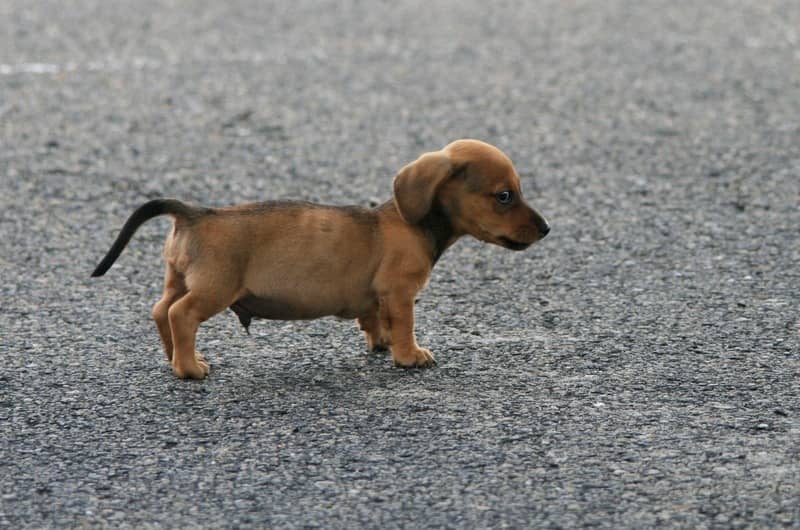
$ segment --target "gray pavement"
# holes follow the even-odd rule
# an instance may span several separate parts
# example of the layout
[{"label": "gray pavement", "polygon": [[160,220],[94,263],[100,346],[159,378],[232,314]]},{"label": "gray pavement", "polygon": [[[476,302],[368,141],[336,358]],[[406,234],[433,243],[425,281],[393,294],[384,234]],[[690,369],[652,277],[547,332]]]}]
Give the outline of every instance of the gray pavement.
[{"label": "gray pavement", "polygon": [[[80,1],[7,0],[0,3],[0,524],[9,528],[104,527],[124,528],[315,527],[333,528],[800,527],[800,4],[793,1],[571,1],[433,2]],[[211,206],[283,197],[362,206],[389,197],[394,171],[415,157],[460,137],[477,137],[499,145],[516,161],[528,199],[552,222],[552,234],[528,251],[518,254],[464,239],[443,256],[417,306],[419,340],[437,355],[439,367],[424,371],[395,369],[385,354],[368,354],[354,323],[329,319],[307,322],[255,322],[248,337],[230,312],[213,318],[200,332],[200,346],[212,364],[211,378],[201,382],[178,381],[168,371],[149,312],[159,295],[164,218],[145,225],[105,278],[88,278],[130,211],[149,198],[165,195]]]}]

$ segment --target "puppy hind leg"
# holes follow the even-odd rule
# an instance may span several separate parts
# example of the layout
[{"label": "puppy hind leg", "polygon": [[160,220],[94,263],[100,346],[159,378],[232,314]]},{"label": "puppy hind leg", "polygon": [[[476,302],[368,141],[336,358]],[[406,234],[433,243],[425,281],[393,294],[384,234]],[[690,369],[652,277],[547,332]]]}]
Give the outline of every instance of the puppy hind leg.
[{"label": "puppy hind leg", "polygon": [[169,322],[168,313],[170,307],[187,292],[183,277],[171,265],[167,264],[165,275],[164,289],[162,297],[153,307],[152,314],[162,341],[168,363],[172,361],[174,346]]},{"label": "puppy hind leg", "polygon": [[228,307],[234,300],[233,296],[228,297],[210,296],[194,291],[190,291],[169,307],[168,314],[169,323],[174,345],[172,363],[172,368],[175,375],[181,378],[203,379],[209,372],[209,365],[196,350],[196,334],[201,323]]}]

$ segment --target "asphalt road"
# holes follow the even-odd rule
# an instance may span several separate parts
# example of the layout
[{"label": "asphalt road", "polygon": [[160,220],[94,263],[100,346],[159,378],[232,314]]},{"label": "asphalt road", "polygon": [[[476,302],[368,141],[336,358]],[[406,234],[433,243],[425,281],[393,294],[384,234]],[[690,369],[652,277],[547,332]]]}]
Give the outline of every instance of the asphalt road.
[{"label": "asphalt road", "polygon": [[[375,527],[800,527],[800,3],[774,0],[728,2],[634,1],[438,2],[75,1],[7,0],[0,5],[0,526],[11,528],[78,527]],[[88,278],[128,214],[146,199],[166,195],[212,206],[283,197],[362,206],[390,196],[392,175],[406,162],[462,136],[495,142],[515,160],[527,196],[554,227],[547,239],[522,254],[463,240],[443,256],[417,306],[419,342],[436,353],[439,366],[429,370],[396,370],[385,354],[368,354],[355,324],[330,318],[311,322],[255,322],[248,337],[230,312],[211,319],[199,334],[200,347],[213,365],[209,380],[177,381],[168,370],[149,311],[161,290],[161,244],[170,224],[164,218],[145,225],[105,278]]]}]

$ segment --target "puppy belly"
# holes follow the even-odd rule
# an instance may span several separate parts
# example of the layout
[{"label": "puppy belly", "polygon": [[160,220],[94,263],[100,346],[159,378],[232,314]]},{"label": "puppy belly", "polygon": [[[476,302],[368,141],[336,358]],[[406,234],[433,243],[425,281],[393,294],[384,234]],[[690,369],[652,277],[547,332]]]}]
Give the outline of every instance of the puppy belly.
[{"label": "puppy belly", "polygon": [[272,297],[259,297],[250,295],[242,298],[233,304],[232,308],[235,311],[239,310],[243,313],[248,313],[251,317],[280,320],[311,319],[325,316],[325,313],[318,310],[314,311],[312,308],[302,307],[290,300]]},{"label": "puppy belly", "polygon": [[332,315],[345,318],[354,318],[362,313],[361,308],[352,308],[345,304],[322,303],[313,305],[309,304],[304,304],[300,301],[277,297],[264,297],[252,295],[248,295],[236,301],[231,307],[246,328],[252,318],[258,318],[278,320],[290,320],[313,319]]}]

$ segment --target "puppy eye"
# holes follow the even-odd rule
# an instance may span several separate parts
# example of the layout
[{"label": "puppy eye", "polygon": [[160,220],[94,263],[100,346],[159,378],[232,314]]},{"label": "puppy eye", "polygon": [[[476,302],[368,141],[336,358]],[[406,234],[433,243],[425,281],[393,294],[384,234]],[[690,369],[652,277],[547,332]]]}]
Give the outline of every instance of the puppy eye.
[{"label": "puppy eye", "polygon": [[513,199],[513,193],[510,191],[502,191],[495,195],[497,201],[501,204],[506,205],[511,203]]}]

